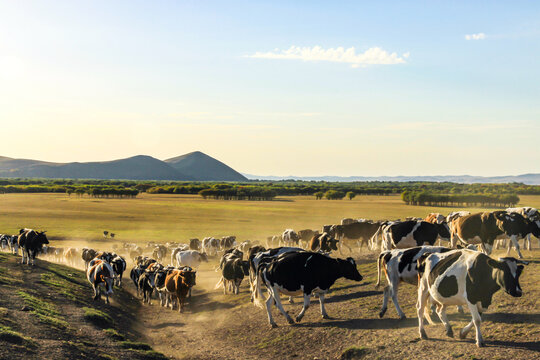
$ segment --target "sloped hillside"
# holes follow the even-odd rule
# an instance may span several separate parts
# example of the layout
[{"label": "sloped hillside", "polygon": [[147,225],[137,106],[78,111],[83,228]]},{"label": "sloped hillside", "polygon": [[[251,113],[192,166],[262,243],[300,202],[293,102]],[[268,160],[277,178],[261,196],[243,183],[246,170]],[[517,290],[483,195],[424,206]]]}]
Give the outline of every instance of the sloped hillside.
[{"label": "sloped hillside", "polygon": [[177,170],[197,180],[204,181],[245,181],[247,178],[227,165],[199,151],[195,151],[181,156],[165,160],[166,164],[167,163]]},{"label": "sloped hillside", "polygon": [[109,306],[102,301],[93,301],[91,297],[92,290],[82,271],[40,260],[35,267],[19,264],[20,258],[7,253],[0,253],[0,359],[147,359],[167,359],[164,355],[152,350],[149,345],[134,341],[142,336],[135,330],[140,327],[134,314],[140,305],[138,301],[125,291],[117,288]]}]

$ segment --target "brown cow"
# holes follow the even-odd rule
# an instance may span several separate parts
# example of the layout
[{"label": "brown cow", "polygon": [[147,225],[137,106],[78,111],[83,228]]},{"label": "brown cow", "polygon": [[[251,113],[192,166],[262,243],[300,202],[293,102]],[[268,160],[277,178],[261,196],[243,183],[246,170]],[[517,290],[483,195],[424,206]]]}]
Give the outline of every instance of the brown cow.
[{"label": "brown cow", "polygon": [[95,258],[97,254],[98,254],[96,250],[87,248],[83,248],[82,251],[81,257],[85,264],[85,269],[89,268],[88,267],[89,262]]},{"label": "brown cow", "polygon": [[331,252],[333,250],[338,250],[336,243],[340,242],[334,238],[327,233],[324,233],[320,235],[314,235],[309,243],[308,250],[315,251]]},{"label": "brown cow", "polygon": [[68,248],[64,250],[64,252],[63,256],[65,257],[66,261],[66,263],[70,266],[74,266],[77,258],[79,258],[80,254],[78,249],[74,248]]},{"label": "brown cow", "polygon": [[[178,308],[179,312],[183,312],[185,300],[190,290],[196,283],[196,271],[192,270],[174,270],[166,276],[165,283],[165,287],[167,292],[170,296],[172,300],[176,297],[178,304]],[[175,306],[171,300],[171,310]],[[168,306],[169,296],[167,298],[166,308]]]},{"label": "brown cow", "polygon": [[315,235],[319,235],[319,231],[315,230],[316,231],[309,229],[305,229],[297,232],[298,236],[299,236],[301,241],[303,241],[308,244]]},{"label": "brown cow", "polygon": [[425,219],[423,219],[424,221],[429,222],[435,224],[435,223],[440,224],[441,224],[447,219],[442,214],[438,213],[431,213],[427,215]]}]

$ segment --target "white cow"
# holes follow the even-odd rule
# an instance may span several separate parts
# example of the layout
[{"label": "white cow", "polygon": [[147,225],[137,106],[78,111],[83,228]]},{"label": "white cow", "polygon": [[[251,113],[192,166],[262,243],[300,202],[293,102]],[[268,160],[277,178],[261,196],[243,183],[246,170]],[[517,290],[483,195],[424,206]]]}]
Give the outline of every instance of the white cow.
[{"label": "white cow", "polygon": [[195,250],[188,250],[182,251],[177,252],[176,257],[176,267],[187,266],[193,268],[198,268],[201,262],[207,262],[208,260],[206,254],[200,252]]}]

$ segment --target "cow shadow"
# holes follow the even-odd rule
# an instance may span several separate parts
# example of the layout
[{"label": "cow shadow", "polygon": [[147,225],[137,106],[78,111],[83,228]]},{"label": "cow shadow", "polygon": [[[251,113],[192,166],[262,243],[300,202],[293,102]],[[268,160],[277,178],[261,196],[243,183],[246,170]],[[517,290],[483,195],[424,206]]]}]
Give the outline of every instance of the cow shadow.
[{"label": "cow shadow", "polygon": [[[145,327],[150,329],[157,330],[169,327],[182,327],[186,324],[179,322],[163,322],[165,323],[161,323],[153,325],[145,324]],[[174,330],[177,331],[181,331],[182,333],[182,330]]]},{"label": "cow shadow", "polygon": [[498,323],[515,324],[521,323],[525,323],[540,324],[540,314],[533,314],[511,313],[507,313],[499,312],[497,313],[487,313],[482,315],[483,321],[487,320]]},{"label": "cow shadow", "polygon": [[204,292],[202,293],[194,294],[191,299],[188,297],[187,302],[191,313],[199,313],[209,311],[230,309],[236,306],[236,304],[232,303],[215,301],[211,299],[211,293]]},{"label": "cow shadow", "polygon": [[489,341],[485,341],[488,346],[498,346],[508,348],[527,350],[531,350],[535,351],[540,352],[540,341],[520,342],[510,341],[488,340]]},{"label": "cow shadow", "polygon": [[309,323],[299,323],[293,326],[312,328],[336,327],[344,329],[355,330],[390,329],[418,327],[418,320],[415,318],[400,319],[394,318],[385,318],[381,319],[375,318],[370,319],[362,318],[358,318],[356,319],[332,319]]},{"label": "cow shadow", "polygon": [[329,303],[338,302],[344,301],[352,299],[356,299],[365,297],[378,295],[382,295],[382,291],[375,291],[372,290],[368,291],[358,291],[345,294],[336,295],[332,295],[332,296],[325,299],[325,303]]}]

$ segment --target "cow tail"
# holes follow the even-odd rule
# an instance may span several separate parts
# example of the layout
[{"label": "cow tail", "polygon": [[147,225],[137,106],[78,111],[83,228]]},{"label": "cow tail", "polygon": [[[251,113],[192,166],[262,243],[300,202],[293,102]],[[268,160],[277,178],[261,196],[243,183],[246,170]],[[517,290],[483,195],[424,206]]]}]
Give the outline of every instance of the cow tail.
[{"label": "cow tail", "polygon": [[255,306],[262,308],[263,308],[263,300],[262,302],[263,295],[262,297],[261,282],[263,281],[262,276],[263,276],[262,272],[265,267],[264,265],[260,265],[258,269],[255,277],[254,282],[252,293],[253,302]]},{"label": "cow tail", "polygon": [[372,234],[372,236],[369,241],[370,241],[370,250],[375,250],[376,248],[378,235],[382,227],[382,224],[377,230],[373,236]]}]

